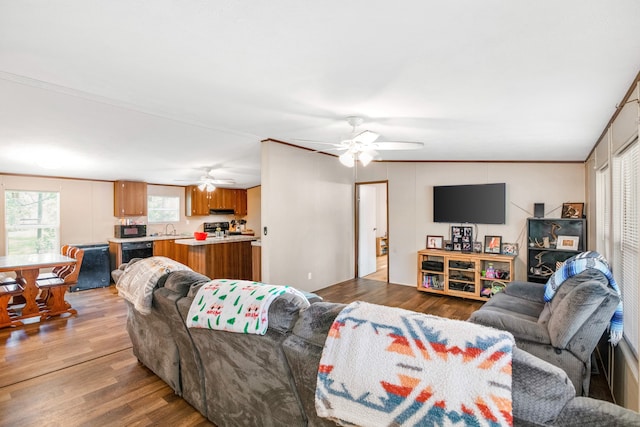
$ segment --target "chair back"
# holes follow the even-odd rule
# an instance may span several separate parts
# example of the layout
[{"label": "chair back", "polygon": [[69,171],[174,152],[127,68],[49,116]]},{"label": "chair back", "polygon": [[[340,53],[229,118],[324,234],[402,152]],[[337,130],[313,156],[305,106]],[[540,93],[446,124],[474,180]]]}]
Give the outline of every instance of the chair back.
[{"label": "chair back", "polygon": [[77,281],[84,254],[84,250],[71,245],[64,245],[61,249],[61,254],[73,258],[78,261],[74,264],[56,267],[51,271],[57,275],[57,276],[63,279],[65,283],[76,283]]},{"label": "chair back", "polygon": [[599,270],[589,269],[570,278],[558,288],[556,294],[540,316],[539,323],[546,324],[551,342],[554,347],[562,349],[568,349],[580,359],[585,360],[589,357],[603,333],[607,328],[619,301],[617,293],[608,286],[608,280]]}]

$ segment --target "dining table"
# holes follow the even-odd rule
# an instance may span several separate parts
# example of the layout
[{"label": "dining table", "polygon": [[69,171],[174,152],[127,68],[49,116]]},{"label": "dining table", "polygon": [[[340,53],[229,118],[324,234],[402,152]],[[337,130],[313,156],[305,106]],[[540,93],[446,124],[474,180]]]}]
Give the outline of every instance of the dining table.
[{"label": "dining table", "polygon": [[[36,281],[42,269],[75,264],[78,260],[58,253],[40,253],[38,254],[14,255],[0,256],[0,272],[15,272],[16,276],[16,283],[22,288],[18,294],[17,293],[19,289],[14,288],[14,294],[22,296],[24,300],[24,304],[18,316],[14,316],[15,319],[23,319],[38,316],[43,317],[44,313],[37,300],[40,289],[38,287]],[[10,310],[6,301],[7,306],[0,307],[0,310]],[[19,320],[14,320],[15,323],[11,325],[20,324]]]}]

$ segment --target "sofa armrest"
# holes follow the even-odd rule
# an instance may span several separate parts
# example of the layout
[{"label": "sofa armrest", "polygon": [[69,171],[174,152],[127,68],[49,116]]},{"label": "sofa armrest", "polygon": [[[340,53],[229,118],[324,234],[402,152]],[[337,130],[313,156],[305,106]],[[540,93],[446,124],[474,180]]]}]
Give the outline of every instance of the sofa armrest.
[{"label": "sofa armrest", "polygon": [[531,301],[539,303],[545,302],[544,301],[545,284],[540,283],[524,282],[516,282],[508,283],[503,292],[509,295]]},{"label": "sofa armrest", "polygon": [[636,426],[640,425],[640,414],[609,402],[586,397],[576,397],[570,401],[562,411],[556,421],[558,425],[593,426]]},{"label": "sofa armrest", "polygon": [[519,339],[542,344],[552,344],[546,327],[537,323],[514,316],[510,314],[492,310],[483,310],[481,309],[473,313],[469,319],[472,322],[510,332],[517,341]]},{"label": "sofa armrest", "polygon": [[554,423],[566,406],[575,397],[575,389],[567,375],[563,370],[514,346],[512,357],[513,376],[512,381],[512,390],[514,425],[524,424],[529,425],[564,425]]}]

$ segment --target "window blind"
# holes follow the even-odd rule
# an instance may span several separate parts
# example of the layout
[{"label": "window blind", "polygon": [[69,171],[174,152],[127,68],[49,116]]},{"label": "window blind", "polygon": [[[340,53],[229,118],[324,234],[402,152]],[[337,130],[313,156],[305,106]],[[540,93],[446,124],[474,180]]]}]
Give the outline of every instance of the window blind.
[{"label": "window blind", "polygon": [[638,183],[639,154],[640,150],[637,140],[614,159],[614,172],[613,199],[615,231],[614,236],[614,276],[620,286],[623,298],[624,316],[624,336],[637,357],[638,348],[639,294],[638,290],[640,279],[639,259],[640,253],[639,248]]}]

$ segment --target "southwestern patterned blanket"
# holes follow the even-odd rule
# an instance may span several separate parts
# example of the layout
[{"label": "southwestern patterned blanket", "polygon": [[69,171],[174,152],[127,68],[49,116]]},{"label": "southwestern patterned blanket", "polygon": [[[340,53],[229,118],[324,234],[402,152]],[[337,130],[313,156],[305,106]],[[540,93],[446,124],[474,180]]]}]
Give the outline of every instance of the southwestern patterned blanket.
[{"label": "southwestern patterned blanket", "polygon": [[359,302],[354,302],[346,307],[334,321],[324,347],[317,378],[316,407],[319,416],[330,418],[343,425],[390,426],[512,426],[511,359],[514,340],[512,334],[472,323],[436,317],[400,309]]}]

